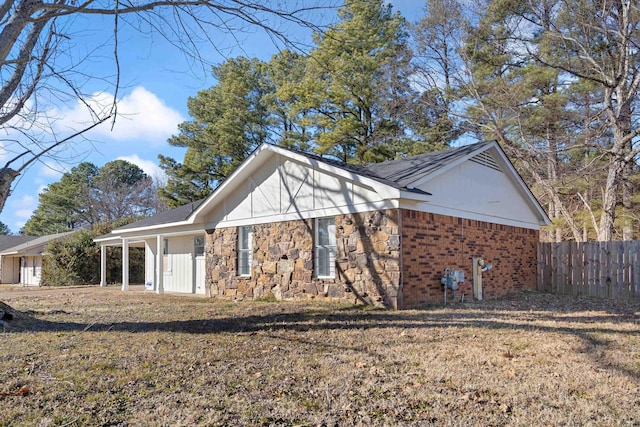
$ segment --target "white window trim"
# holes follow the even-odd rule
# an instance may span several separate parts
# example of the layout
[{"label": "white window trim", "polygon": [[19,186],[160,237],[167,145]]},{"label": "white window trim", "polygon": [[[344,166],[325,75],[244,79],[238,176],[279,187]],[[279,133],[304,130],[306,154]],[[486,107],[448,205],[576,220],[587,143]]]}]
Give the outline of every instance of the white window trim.
[{"label": "white window trim", "polygon": [[163,273],[168,274],[172,273],[172,259],[171,255],[169,251],[169,239],[164,237],[163,242]]},{"label": "white window trim", "polygon": [[[237,275],[241,277],[251,277],[252,262],[253,260],[252,251],[252,247],[253,229],[250,225],[248,226],[239,226],[237,229]],[[240,267],[241,254],[247,252],[249,253],[248,262],[248,273],[242,273]],[[246,232],[250,233],[247,240],[248,246],[247,248],[241,248],[241,240],[242,242],[241,234]]]},{"label": "white window trim", "polygon": [[[205,237],[203,236],[194,236],[194,241],[193,239],[194,245],[194,257],[203,257],[205,254]],[[198,255],[198,250],[197,252],[198,247],[202,247],[202,253]],[[199,245],[196,243],[198,239],[202,239],[202,245]]]},{"label": "white window trim", "polygon": [[[335,217],[325,217],[323,218],[316,218],[314,222],[314,261],[315,277],[319,279],[335,279],[335,270],[336,246],[335,221]],[[333,219],[333,233],[329,233],[328,234],[333,237],[333,242],[327,245],[320,245],[318,233],[320,220],[325,219]],[[328,249],[329,253],[333,255],[333,264],[329,266],[329,275],[320,275],[318,250],[322,248]],[[328,227],[328,232],[329,232],[331,227]]]}]

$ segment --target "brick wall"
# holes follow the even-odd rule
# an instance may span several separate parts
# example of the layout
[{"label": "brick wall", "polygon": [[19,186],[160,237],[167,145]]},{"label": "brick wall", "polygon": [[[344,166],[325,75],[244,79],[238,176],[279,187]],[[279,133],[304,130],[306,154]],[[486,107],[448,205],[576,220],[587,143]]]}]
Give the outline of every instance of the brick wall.
[{"label": "brick wall", "polygon": [[234,299],[253,299],[261,297],[274,297],[278,299],[309,298],[327,298],[396,308],[400,282],[400,239],[397,221],[398,210],[389,210],[336,216],[336,279],[319,279],[314,276],[313,253],[314,220],[302,220],[253,225],[251,277],[237,276],[237,229],[233,227],[206,231],[206,280],[212,296]]},{"label": "brick wall", "polygon": [[467,299],[473,296],[472,257],[481,257],[488,263],[492,263],[494,268],[483,273],[484,298],[489,299],[496,298],[517,290],[536,288],[536,247],[539,237],[539,232],[535,230],[464,219],[409,210],[401,210],[402,238],[402,270],[403,280],[401,308],[412,308],[426,304],[443,303],[443,290],[440,279],[445,268],[462,269],[465,273],[465,282],[460,284],[459,294],[464,292]]}]

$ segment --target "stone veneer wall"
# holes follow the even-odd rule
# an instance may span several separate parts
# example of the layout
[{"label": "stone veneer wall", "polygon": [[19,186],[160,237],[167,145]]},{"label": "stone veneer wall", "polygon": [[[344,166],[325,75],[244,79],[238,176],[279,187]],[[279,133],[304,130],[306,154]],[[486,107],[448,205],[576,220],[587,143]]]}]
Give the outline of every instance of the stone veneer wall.
[{"label": "stone veneer wall", "polygon": [[462,269],[465,273],[465,282],[460,284],[460,289],[457,294],[464,292],[466,298],[473,298],[472,257],[479,257],[494,265],[492,269],[483,273],[484,298],[489,299],[499,297],[514,291],[536,288],[536,272],[537,258],[536,245],[539,239],[539,232],[534,230],[402,209],[402,263],[403,280],[401,308],[413,308],[423,305],[443,302],[443,288],[440,282],[444,268]]},{"label": "stone veneer wall", "polygon": [[398,210],[389,210],[343,215],[336,218],[337,248],[336,247],[337,275],[359,302],[391,308],[398,308],[398,302],[401,292],[400,252],[400,237],[398,223]]},{"label": "stone veneer wall", "polygon": [[314,276],[313,255],[313,220],[300,220],[254,225],[253,229],[251,277],[237,276],[237,227],[207,230],[206,245],[206,280],[212,296],[234,299],[253,299],[263,297],[274,297],[278,299],[309,298],[322,297],[392,307],[396,308],[400,284],[400,243],[397,209],[336,216],[336,279],[319,279]]}]

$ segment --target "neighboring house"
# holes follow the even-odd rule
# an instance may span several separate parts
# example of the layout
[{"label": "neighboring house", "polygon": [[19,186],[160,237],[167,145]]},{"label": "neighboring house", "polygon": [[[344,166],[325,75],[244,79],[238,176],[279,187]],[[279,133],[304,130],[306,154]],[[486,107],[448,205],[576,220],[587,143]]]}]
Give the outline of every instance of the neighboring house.
[{"label": "neighboring house", "polygon": [[40,284],[43,256],[47,254],[44,251],[47,244],[52,241],[67,236],[74,232],[61,233],[44,236],[0,236],[0,283],[7,284],[20,284],[36,286]]},{"label": "neighboring house", "polygon": [[[273,296],[279,299],[319,297],[356,301],[396,308],[409,308],[442,301],[443,289],[440,280],[445,269],[464,270],[466,278],[457,293],[473,296],[472,259],[483,258],[494,265],[484,276],[484,293],[476,296],[490,298],[521,289],[534,289],[536,285],[536,249],[540,226],[549,224],[548,217],[497,143],[484,142],[438,152],[361,167],[264,144],[255,150],[208,198],[114,230],[108,235],[94,239],[102,245],[102,272],[106,265],[104,250],[107,245],[144,245],[146,249],[146,282],[158,292],[210,293],[214,297],[245,299]],[[127,288],[128,250],[123,250],[123,289]]]}]

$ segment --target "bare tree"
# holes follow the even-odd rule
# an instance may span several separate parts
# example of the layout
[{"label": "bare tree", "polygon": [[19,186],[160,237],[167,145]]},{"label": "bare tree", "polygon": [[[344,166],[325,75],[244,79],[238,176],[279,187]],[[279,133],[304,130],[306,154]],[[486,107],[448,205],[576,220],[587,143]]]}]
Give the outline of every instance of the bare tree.
[{"label": "bare tree", "polygon": [[[578,80],[592,85],[600,98],[598,104],[599,111],[593,114],[601,117],[605,131],[597,136],[607,135],[607,144],[602,144],[594,140],[585,142],[601,153],[601,161],[605,162],[606,177],[602,191],[601,210],[598,219],[585,199],[598,240],[607,241],[614,239],[614,223],[620,192],[623,199],[623,239],[630,239],[632,234],[631,217],[631,197],[629,183],[630,170],[640,152],[640,145],[636,142],[640,129],[637,125],[637,99],[640,92],[640,9],[637,2],[618,0],[588,0],[581,2],[562,0],[527,1],[514,3],[497,0],[494,4],[514,30],[507,34],[506,42],[515,62],[526,62],[532,59],[546,68],[555,70],[562,75],[565,83]],[[546,54],[551,48],[553,55]]]},{"label": "bare tree", "polygon": [[[632,239],[634,228],[632,175],[640,152],[637,101],[640,88],[640,9],[636,2],[613,0],[538,0],[534,1],[488,0],[471,4],[457,0],[427,0],[428,19],[422,19],[417,39],[424,63],[432,75],[440,76],[441,87],[452,87],[448,113],[459,118],[469,131],[486,138],[497,139],[548,208],[555,225],[553,240],[569,238],[579,241],[589,238],[588,228],[593,228],[597,240],[611,240],[615,237],[614,221],[621,225],[622,239]],[[461,48],[452,51],[453,42]]]},{"label": "bare tree", "polygon": [[[7,161],[0,168],[0,212],[4,206],[15,179],[31,165],[45,157],[61,156],[68,145],[96,126],[116,119],[118,91],[120,83],[119,38],[123,26],[129,26],[143,32],[153,31],[159,34],[180,50],[195,64],[207,64],[199,52],[204,43],[210,43],[216,50],[221,42],[214,34],[226,33],[232,38],[242,31],[261,29],[279,46],[292,47],[292,41],[289,32],[292,25],[307,27],[317,31],[322,29],[312,21],[321,18],[323,11],[334,8],[330,1],[313,3],[309,1],[273,2],[266,0],[124,0],[3,0],[0,4],[0,139],[0,152]],[[88,59],[95,60],[90,52],[83,58],[73,58],[67,53],[74,48],[73,41],[79,36],[73,26],[74,19],[80,16],[91,18],[108,17],[112,23],[109,32],[103,35],[103,48],[109,48],[111,58],[106,58],[113,71],[106,77],[89,76],[81,72],[81,63]],[[61,117],[51,116],[47,111],[50,106],[66,102],[77,102],[84,106],[92,119],[77,130],[64,133],[55,130],[54,123]],[[108,106],[96,106],[85,92],[85,86],[93,79],[103,79],[114,93],[113,99]]]}]

